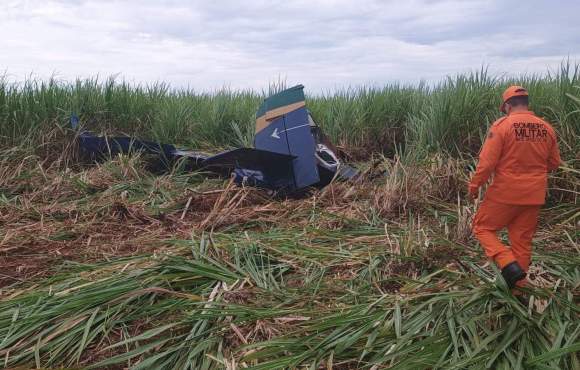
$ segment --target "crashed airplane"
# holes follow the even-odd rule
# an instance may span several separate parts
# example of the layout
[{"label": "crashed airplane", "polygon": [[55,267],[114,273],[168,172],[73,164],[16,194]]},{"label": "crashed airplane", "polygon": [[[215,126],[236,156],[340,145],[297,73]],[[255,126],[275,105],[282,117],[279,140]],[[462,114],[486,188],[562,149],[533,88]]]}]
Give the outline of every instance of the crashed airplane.
[{"label": "crashed airplane", "polygon": [[[357,171],[339,160],[335,149],[314,121],[305,104],[305,98],[302,85],[298,85],[268,97],[260,106],[256,114],[256,128],[254,140],[254,148],[238,148],[211,156],[192,151],[179,149],[173,145],[156,143],[126,136],[116,137],[97,136],[87,131],[81,131],[78,136],[81,156],[93,161],[120,153],[126,153],[140,151],[156,155],[167,164],[185,160],[188,168],[233,175],[235,183],[259,187],[285,193],[301,192],[313,187],[321,188],[329,184],[335,177],[345,179],[354,177]],[[74,115],[70,120],[74,129],[78,128],[79,119]]]}]

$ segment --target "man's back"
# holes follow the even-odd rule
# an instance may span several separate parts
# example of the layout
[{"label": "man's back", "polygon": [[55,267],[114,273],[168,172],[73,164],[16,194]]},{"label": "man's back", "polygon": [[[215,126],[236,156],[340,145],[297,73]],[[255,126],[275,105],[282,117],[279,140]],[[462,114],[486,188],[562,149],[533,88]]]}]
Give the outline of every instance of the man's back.
[{"label": "man's back", "polygon": [[556,141],[556,136],[552,127],[546,122],[539,118],[530,111],[511,113],[505,120],[498,124],[498,129],[502,131],[504,142],[502,155],[495,172],[508,171],[515,173],[534,174],[545,173],[549,171],[549,162],[551,153]]},{"label": "man's back", "polygon": [[560,162],[560,158],[554,129],[546,122],[536,116],[530,111],[511,112],[512,113],[494,123],[490,129],[488,136],[480,155],[480,162],[488,165],[489,171],[495,173],[492,184],[486,193],[488,198],[500,203],[522,205],[539,205],[544,203],[547,183],[547,173],[557,168]]}]

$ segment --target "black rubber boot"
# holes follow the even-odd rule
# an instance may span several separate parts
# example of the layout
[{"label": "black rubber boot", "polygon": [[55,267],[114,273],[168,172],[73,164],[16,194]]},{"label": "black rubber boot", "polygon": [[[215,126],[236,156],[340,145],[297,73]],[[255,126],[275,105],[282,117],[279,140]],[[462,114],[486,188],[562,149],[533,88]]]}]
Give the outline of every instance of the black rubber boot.
[{"label": "black rubber boot", "polygon": [[522,294],[514,296],[516,297],[516,298],[523,306],[528,307],[529,305],[530,300],[528,296]]},{"label": "black rubber boot", "polygon": [[515,261],[505,266],[502,270],[501,273],[509,288],[512,289],[516,286],[516,282],[525,278],[526,274],[521,268],[519,264]]}]

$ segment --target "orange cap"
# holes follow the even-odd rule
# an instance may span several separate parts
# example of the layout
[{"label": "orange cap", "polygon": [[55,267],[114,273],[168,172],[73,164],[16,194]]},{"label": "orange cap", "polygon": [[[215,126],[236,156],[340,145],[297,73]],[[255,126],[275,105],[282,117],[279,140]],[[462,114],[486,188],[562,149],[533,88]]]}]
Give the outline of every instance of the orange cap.
[{"label": "orange cap", "polygon": [[504,92],[502,96],[503,100],[502,104],[500,106],[500,111],[506,114],[505,109],[505,103],[511,98],[517,96],[528,96],[528,92],[524,87],[518,86],[509,86]]}]

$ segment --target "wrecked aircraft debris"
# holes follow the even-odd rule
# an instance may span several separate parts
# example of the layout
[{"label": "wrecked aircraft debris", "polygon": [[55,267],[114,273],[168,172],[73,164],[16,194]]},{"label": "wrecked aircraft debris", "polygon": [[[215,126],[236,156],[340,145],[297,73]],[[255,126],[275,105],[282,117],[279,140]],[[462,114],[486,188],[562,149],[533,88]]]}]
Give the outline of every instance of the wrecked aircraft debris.
[{"label": "wrecked aircraft debris", "polygon": [[[193,151],[180,149],[170,144],[161,144],[125,136],[113,137],[97,136],[90,132],[82,130],[78,136],[80,153],[83,157],[94,161],[104,157],[124,153],[139,151],[157,155],[162,162],[171,163],[182,160],[186,162],[188,168],[204,170],[221,174],[232,174],[236,183],[248,185],[288,193],[299,192],[312,187],[320,188],[326,186],[335,178],[349,179],[354,177],[358,171],[339,160],[336,150],[316,124],[306,106],[302,84],[267,97],[256,112],[256,129],[253,148],[239,148],[212,155],[208,155]],[[78,128],[79,120],[74,114],[71,120],[72,128]]]}]

